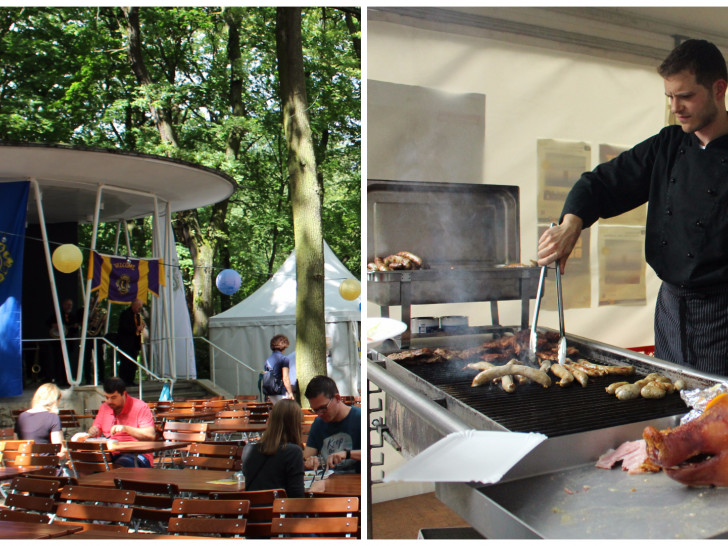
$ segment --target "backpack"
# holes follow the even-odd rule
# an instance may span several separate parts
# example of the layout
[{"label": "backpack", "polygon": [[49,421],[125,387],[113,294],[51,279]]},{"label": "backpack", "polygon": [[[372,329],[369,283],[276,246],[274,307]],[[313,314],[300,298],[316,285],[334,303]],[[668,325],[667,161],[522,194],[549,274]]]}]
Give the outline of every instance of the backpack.
[{"label": "backpack", "polygon": [[266,362],[265,370],[263,374],[262,385],[263,395],[277,395],[285,393],[285,387],[281,379],[277,378],[274,373],[269,367],[268,363]]}]

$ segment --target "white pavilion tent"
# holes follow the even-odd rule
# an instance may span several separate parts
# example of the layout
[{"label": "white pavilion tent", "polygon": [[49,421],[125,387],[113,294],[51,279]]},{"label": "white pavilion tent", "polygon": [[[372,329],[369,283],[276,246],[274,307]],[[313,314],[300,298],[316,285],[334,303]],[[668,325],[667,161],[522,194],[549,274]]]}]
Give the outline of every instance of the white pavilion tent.
[{"label": "white pavilion tent", "polygon": [[[213,345],[223,350],[214,349],[214,382],[234,394],[256,393],[259,373],[263,370],[264,363],[270,352],[270,339],[277,334],[285,334],[292,344],[283,354],[288,354],[296,350],[296,296],[297,290],[295,249],[273,277],[246,299],[226,311],[211,318],[209,324],[209,338]],[[359,297],[349,302],[340,296],[339,287],[343,280],[355,278],[344,266],[324,241],[325,279],[325,312],[327,347],[327,374],[336,382],[341,395],[359,395],[360,381],[359,326],[361,318],[361,301]],[[245,363],[244,367],[225,352]]]}]

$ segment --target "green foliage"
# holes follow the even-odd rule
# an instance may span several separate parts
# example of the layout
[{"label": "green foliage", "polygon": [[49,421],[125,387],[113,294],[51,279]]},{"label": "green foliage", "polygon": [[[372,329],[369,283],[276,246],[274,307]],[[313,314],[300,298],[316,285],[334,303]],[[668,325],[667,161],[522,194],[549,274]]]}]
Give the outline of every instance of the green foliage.
[{"label": "green foliage", "polygon": [[[144,59],[153,84],[140,86],[128,62],[126,21],[120,7],[0,7],[0,139],[112,148],[175,157],[224,171],[236,179],[240,187],[230,199],[224,229],[201,233],[202,238],[219,238],[223,250],[213,264],[214,268],[235,268],[243,278],[242,288],[231,298],[223,298],[216,290],[215,313],[245,298],[267,280],[293,249],[292,215],[288,192],[285,142],[282,133],[276,64],[274,7],[143,7],[139,10]],[[353,38],[339,9],[304,8],[303,37],[311,121],[324,197],[324,237],[347,267],[358,277],[360,269],[360,101],[361,66],[353,48]],[[178,139],[178,148],[162,141],[149,111],[152,104],[168,110]],[[232,67],[227,53],[228,35],[224,10],[236,10],[240,23],[240,60]],[[151,255],[148,218],[131,226],[132,252],[138,256]],[[242,81],[242,115],[233,115],[231,104],[231,78]],[[116,226],[101,226],[98,249],[112,253]],[[189,283],[194,265],[189,249],[177,244],[184,280]],[[212,210],[208,208],[198,210],[200,230],[208,227]],[[241,137],[238,150],[228,150],[231,134]],[[90,227],[82,226],[82,245],[90,242]]]}]

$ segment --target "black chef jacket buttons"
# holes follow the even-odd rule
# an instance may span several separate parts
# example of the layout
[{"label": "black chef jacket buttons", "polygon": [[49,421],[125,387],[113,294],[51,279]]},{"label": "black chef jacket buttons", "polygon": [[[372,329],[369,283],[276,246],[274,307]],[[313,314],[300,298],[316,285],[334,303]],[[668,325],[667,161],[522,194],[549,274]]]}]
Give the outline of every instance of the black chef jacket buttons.
[{"label": "black chef jacket buttons", "polygon": [[698,219],[695,223],[695,226],[700,228],[703,227],[703,223],[699,220]]},{"label": "black chef jacket buttons", "polygon": [[669,216],[672,215],[672,210],[669,208],[668,207],[665,211],[665,214]]},{"label": "black chef jacket buttons", "polygon": [[674,178],[670,178],[669,182],[673,184],[676,183],[676,179],[673,177]]},{"label": "black chef jacket buttons", "polygon": [[662,246],[667,246],[668,242],[666,240],[662,240],[661,243]]},{"label": "black chef jacket buttons", "polygon": [[728,163],[728,159],[724,158],[721,159],[721,164],[725,164]]},{"label": "black chef jacket buttons", "polygon": [[685,154],[685,149],[683,148],[682,147],[679,151],[680,154]]},{"label": "black chef jacket buttons", "polygon": [[716,195],[714,194],[716,193],[714,189],[709,189],[708,188],[707,193],[712,196],[712,195]]},{"label": "black chef jacket buttons", "polygon": [[695,255],[691,252],[688,252],[687,255],[688,258],[693,258],[694,256]]}]

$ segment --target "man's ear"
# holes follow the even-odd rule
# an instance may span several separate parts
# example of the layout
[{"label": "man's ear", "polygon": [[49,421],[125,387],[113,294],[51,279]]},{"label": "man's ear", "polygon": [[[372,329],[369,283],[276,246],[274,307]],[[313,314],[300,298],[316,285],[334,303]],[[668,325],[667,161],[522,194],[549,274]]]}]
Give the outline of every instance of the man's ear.
[{"label": "man's ear", "polygon": [[728,82],[723,79],[719,79],[714,82],[713,86],[713,90],[717,99],[721,101],[725,100],[726,90],[728,87]]}]

